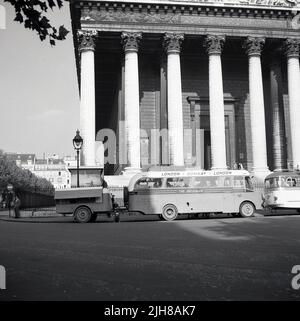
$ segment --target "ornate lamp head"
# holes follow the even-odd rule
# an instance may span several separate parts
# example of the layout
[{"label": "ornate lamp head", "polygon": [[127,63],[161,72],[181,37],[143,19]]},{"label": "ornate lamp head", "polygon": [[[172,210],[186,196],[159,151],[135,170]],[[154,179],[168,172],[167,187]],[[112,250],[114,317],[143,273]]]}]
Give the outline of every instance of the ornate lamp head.
[{"label": "ornate lamp head", "polygon": [[83,140],[81,136],[80,137],[80,132],[78,129],[76,132],[76,135],[73,139],[73,145],[76,150],[80,150],[82,148]]}]

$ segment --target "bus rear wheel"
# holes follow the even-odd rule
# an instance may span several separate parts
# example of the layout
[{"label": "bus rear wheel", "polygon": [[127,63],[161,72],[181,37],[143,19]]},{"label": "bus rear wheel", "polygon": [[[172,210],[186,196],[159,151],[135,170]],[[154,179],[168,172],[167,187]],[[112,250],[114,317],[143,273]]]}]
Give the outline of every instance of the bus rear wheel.
[{"label": "bus rear wheel", "polygon": [[87,223],[91,221],[92,219],[92,214],[89,208],[88,208],[84,206],[80,206],[75,210],[74,217],[75,221],[79,223]]},{"label": "bus rear wheel", "polygon": [[168,204],[164,206],[162,212],[162,218],[167,221],[172,221],[176,219],[178,215],[178,211],[176,206],[172,204]]},{"label": "bus rear wheel", "polygon": [[246,201],[240,204],[239,212],[240,216],[245,217],[252,217],[254,215],[255,209],[255,207],[252,202]]}]

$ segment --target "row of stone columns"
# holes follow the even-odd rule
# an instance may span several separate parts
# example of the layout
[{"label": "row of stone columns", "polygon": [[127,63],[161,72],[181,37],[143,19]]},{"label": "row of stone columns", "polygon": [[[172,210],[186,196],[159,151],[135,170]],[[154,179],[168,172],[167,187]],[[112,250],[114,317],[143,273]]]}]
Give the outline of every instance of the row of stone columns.
[{"label": "row of stone columns", "polygon": [[[253,171],[257,173],[264,173],[268,171],[267,158],[263,82],[260,55],[266,39],[258,37],[247,37],[244,46],[249,59],[249,88],[253,165]],[[221,58],[222,48],[225,40],[225,36],[208,35],[205,39],[204,45],[209,57],[209,96],[212,169],[223,169],[227,168],[226,156],[222,68]],[[184,165],[182,95],[180,57],[181,45],[184,38],[182,34],[167,33],[164,37],[164,45],[167,56],[167,82],[169,146],[170,164],[175,165]],[[123,32],[121,36],[125,55],[125,116],[128,159],[130,168],[135,169],[140,169],[140,118],[139,97],[138,54],[139,43],[142,37],[141,33]],[[91,166],[95,164],[95,153],[94,149],[95,133],[95,106],[94,41],[95,31],[79,31],[81,59],[81,95],[80,116],[81,132],[84,139],[83,158],[84,165]],[[300,114],[300,98],[299,41],[287,39],[285,43],[288,71],[288,83],[293,161],[294,167],[300,166],[300,145],[298,141],[300,137],[300,126],[296,124]]]}]

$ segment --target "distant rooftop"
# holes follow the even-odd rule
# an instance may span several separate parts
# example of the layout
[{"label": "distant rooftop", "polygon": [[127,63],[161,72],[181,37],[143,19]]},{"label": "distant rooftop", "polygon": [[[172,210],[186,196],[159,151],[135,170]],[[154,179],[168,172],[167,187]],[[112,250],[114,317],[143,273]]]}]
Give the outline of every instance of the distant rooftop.
[{"label": "distant rooftop", "polygon": [[33,154],[27,153],[29,154],[22,153],[18,153],[8,152],[4,154],[8,157],[6,158],[13,161],[20,161],[22,163],[28,163],[28,161],[30,161],[34,162],[35,158],[35,154]]}]

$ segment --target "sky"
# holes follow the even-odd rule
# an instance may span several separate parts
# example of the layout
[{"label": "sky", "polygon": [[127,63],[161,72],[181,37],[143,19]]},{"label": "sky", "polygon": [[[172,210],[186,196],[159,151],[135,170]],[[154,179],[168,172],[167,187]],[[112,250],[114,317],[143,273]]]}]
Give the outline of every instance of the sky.
[{"label": "sky", "polygon": [[51,47],[48,40],[41,42],[36,33],[27,29],[22,25],[14,21],[14,10],[11,5],[0,0],[0,6],[5,6],[6,16],[5,30],[0,28],[0,148],[6,152],[34,153],[39,157],[55,154],[62,156],[69,155],[75,155],[72,143],[73,138],[79,125],[79,93],[77,79],[68,2],[64,1],[64,6],[61,10],[55,9],[49,17],[54,25],[58,26],[63,24],[70,32],[65,41],[57,41],[55,46]]}]

